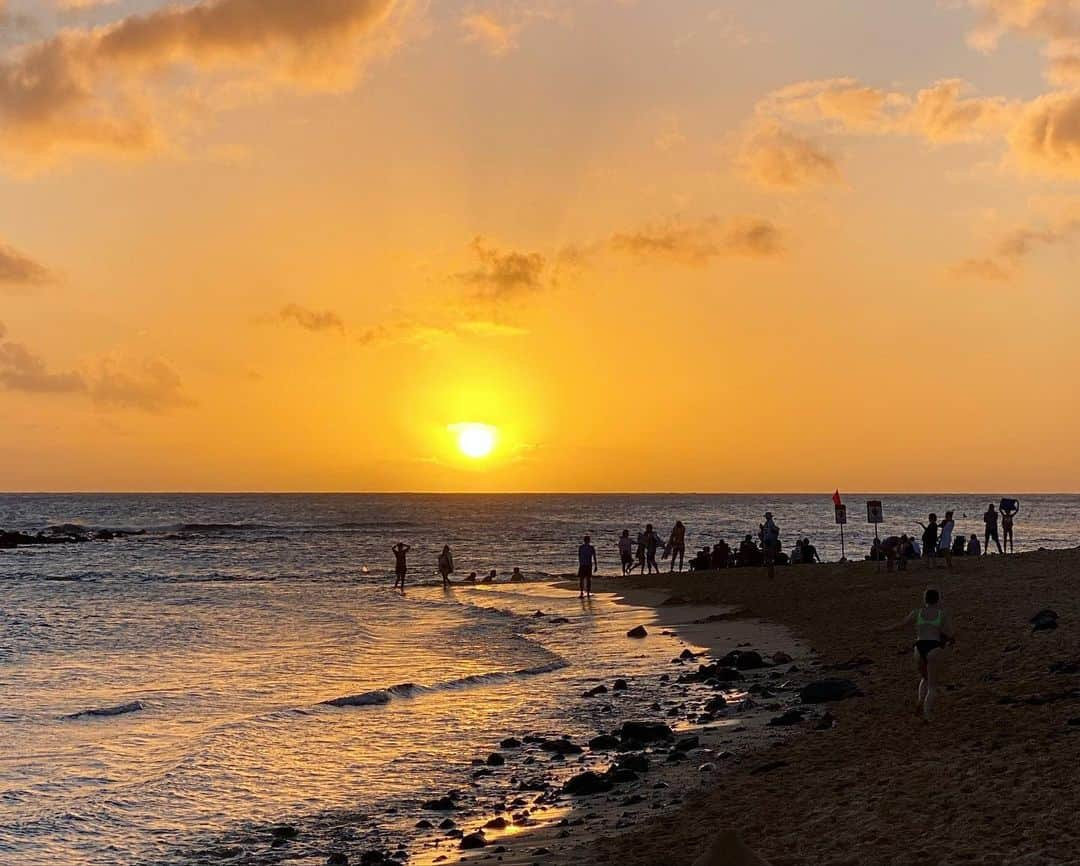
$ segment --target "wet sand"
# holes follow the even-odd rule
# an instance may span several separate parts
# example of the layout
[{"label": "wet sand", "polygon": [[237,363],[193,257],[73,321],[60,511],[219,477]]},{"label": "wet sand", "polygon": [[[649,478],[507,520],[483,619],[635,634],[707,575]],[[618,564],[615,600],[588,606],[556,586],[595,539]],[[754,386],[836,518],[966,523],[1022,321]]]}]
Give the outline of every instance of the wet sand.
[{"label": "wet sand", "polygon": [[[835,675],[855,679],[865,696],[829,705],[839,723],[829,731],[810,731],[769,749],[767,761],[781,765],[768,773],[756,773],[752,761],[724,767],[704,790],[670,813],[624,832],[595,839],[562,862],[655,866],[690,864],[722,829],[736,828],[752,849],[775,866],[854,866],[858,864],[1080,864],[1080,778],[1077,773],[1080,745],[1080,550],[956,560],[957,572],[927,571],[920,562],[892,575],[870,563],[778,569],[773,582],[757,569],[625,581],[631,587],[662,586],[692,601],[732,603],[755,615],[785,624],[817,650],[824,666],[865,657],[873,662]],[[871,628],[903,618],[929,584],[940,588],[957,622],[958,643],[950,658],[934,722],[925,726],[912,712],[917,681],[911,658],[911,635],[903,631],[878,636]],[[1034,632],[1028,620],[1042,608],[1052,608],[1060,617],[1057,629]]]}]

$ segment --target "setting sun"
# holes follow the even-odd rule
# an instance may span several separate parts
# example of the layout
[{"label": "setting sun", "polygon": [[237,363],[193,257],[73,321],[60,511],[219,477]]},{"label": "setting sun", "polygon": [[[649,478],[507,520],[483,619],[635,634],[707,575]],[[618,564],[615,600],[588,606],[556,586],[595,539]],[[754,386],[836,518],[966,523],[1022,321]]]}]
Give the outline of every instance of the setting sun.
[{"label": "setting sun", "polygon": [[457,434],[457,444],[461,453],[467,457],[474,459],[481,459],[491,454],[495,447],[497,437],[495,428],[489,425],[476,423],[453,424],[450,429]]}]

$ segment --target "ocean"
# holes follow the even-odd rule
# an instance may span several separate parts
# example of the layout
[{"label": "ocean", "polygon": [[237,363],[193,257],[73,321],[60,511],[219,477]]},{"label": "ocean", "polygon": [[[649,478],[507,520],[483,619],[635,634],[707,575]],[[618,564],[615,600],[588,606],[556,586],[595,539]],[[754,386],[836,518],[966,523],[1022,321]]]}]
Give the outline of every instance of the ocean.
[{"label": "ocean", "polygon": [[[616,535],[652,522],[665,537],[676,518],[687,524],[687,551],[723,537],[732,543],[756,528],[766,508],[775,513],[788,549],[799,536],[811,537],[824,559],[839,559],[840,547],[830,495],[659,495],[0,495],[0,529],[33,532],[61,524],[144,533],[114,540],[0,550],[0,864],[174,864],[213,861],[278,822],[366,834],[388,845],[411,845],[424,800],[465,785],[475,766],[504,736],[534,732],[588,737],[611,726],[611,704],[582,699],[582,691],[619,675],[641,684],[636,701],[661,700],[658,679],[684,644],[660,633],[628,646],[626,629],[653,622],[653,611],[552,587],[551,577],[574,572],[580,535],[592,533],[603,573],[617,574]],[[861,520],[868,497],[884,502],[883,534],[912,533],[928,511],[956,510],[957,532],[981,534],[987,495],[848,496],[847,554],[862,558],[874,531]],[[1025,496],[1016,525],[1017,550],[1074,547],[1080,525],[1080,496]],[[497,585],[442,589],[434,569],[443,543],[453,547],[457,575],[498,571]],[[392,592],[393,544],[411,544],[409,587],[403,595]],[[325,851],[290,848],[290,862],[325,862]],[[530,582],[507,583],[516,565]]]}]

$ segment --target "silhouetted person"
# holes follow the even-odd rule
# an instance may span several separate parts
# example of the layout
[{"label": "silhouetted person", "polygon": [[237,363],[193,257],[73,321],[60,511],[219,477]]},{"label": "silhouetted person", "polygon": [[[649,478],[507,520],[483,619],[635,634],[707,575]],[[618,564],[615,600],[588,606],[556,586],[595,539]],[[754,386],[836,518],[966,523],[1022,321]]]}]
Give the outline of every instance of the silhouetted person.
[{"label": "silhouetted person", "polygon": [[713,547],[712,554],[712,567],[716,569],[726,568],[730,566],[731,550],[723,538]]},{"label": "silhouetted person", "polygon": [[646,536],[645,532],[639,532],[637,538],[637,543],[635,560],[641,574],[645,574],[646,560]]},{"label": "silhouetted person", "polygon": [[624,529],[618,541],[618,547],[622,570],[624,576],[629,574],[633,568],[633,557],[632,553],[633,543],[628,530]]},{"label": "silhouetted person", "polygon": [[816,548],[808,538],[804,538],[802,544],[802,560],[804,564],[812,564],[821,562],[820,557]]},{"label": "silhouetted person", "polygon": [[980,556],[982,552],[979,540],[976,534],[972,533],[967,543],[966,556]]},{"label": "silhouetted person", "polygon": [[495,569],[491,569],[489,573],[480,583],[486,584],[490,584],[494,583],[497,576],[497,573]]},{"label": "silhouetted person", "polygon": [[407,570],[407,563],[406,558],[407,554],[411,548],[402,542],[400,542],[392,548],[395,558],[395,577],[394,588],[399,588],[404,592]]},{"label": "silhouetted person", "polygon": [[939,528],[936,513],[930,513],[928,518],[929,522],[926,524],[918,524],[923,527],[922,540],[922,545],[923,557],[927,559],[929,569],[935,567],[935,559],[938,547]]},{"label": "silhouetted person", "polygon": [[665,551],[665,555],[670,555],[671,559],[670,571],[675,571],[675,560],[677,555],[679,560],[679,571],[683,571],[683,566],[685,551],[685,527],[680,520],[676,522],[670,534],[667,546]]},{"label": "silhouetted person", "polygon": [[952,535],[954,530],[955,522],[953,518],[953,511],[950,510],[945,512],[945,516],[940,525],[940,532],[938,544],[938,550],[944,557],[946,561],[946,566],[949,570],[953,570],[952,555],[953,551],[952,544]]},{"label": "silhouetted person", "polygon": [[452,553],[449,545],[445,545],[438,558],[438,571],[442,579],[444,588],[450,586],[449,576],[454,572]]},{"label": "silhouetted person", "polygon": [[780,540],[780,529],[774,520],[771,512],[765,512],[765,522],[759,525],[759,533],[762,543],[762,554],[764,563],[768,570],[768,576],[772,579],[775,575],[774,567],[779,552]]},{"label": "silhouetted person", "polygon": [[592,543],[589,535],[584,535],[583,544],[579,546],[578,553],[579,564],[578,571],[580,591],[580,597],[591,596],[591,578],[598,568],[598,563],[596,550]]},{"label": "silhouetted person", "polygon": [[521,571],[519,567],[515,566],[509,579],[511,583],[518,583],[525,582],[525,577]]},{"label": "silhouetted person", "polygon": [[1000,555],[1004,552],[999,539],[999,514],[993,503],[990,503],[986,512],[983,517],[985,528],[985,534],[983,547],[988,554],[990,550],[989,545],[991,539],[993,540]]},{"label": "silhouetted person", "polygon": [[658,575],[660,571],[656,558],[657,551],[660,545],[660,541],[659,537],[654,530],[652,524],[647,524],[645,531],[646,561],[649,575],[655,571]]},{"label": "silhouetted person", "polygon": [[1019,510],[1019,502],[1016,500],[1002,500],[1001,512],[1000,510],[1003,535],[1004,547],[1008,553],[1014,553],[1013,529],[1014,519]]}]

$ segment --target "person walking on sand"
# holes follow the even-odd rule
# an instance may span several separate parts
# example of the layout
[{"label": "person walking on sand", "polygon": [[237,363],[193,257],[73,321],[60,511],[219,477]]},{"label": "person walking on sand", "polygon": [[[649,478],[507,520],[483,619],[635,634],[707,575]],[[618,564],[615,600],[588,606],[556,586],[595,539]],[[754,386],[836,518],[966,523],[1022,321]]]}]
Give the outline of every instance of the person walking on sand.
[{"label": "person walking on sand", "polygon": [[646,525],[645,533],[646,563],[649,574],[660,573],[660,570],[656,558],[657,551],[660,545],[660,541],[659,537],[654,530],[652,523]]},{"label": "person walking on sand", "polygon": [[403,542],[400,542],[392,548],[395,558],[395,577],[394,588],[400,588],[404,593],[405,585],[405,580],[407,572],[407,565],[406,556],[411,548]]},{"label": "person walking on sand", "polygon": [[923,528],[922,539],[922,547],[923,555],[927,560],[927,564],[928,568],[936,568],[934,559],[938,549],[938,543],[939,527],[936,513],[930,513],[928,518],[929,522],[926,524],[918,523]]},{"label": "person walking on sand", "polygon": [[618,541],[618,547],[623,576],[629,575],[632,571],[634,566],[633,559],[633,543],[628,529],[624,529]]},{"label": "person walking on sand", "polygon": [[641,574],[645,574],[646,560],[646,535],[643,531],[638,533],[637,538],[637,546],[635,556],[636,566]]},{"label": "person walking on sand", "polygon": [[685,552],[685,526],[681,521],[677,520],[670,534],[667,546],[665,552],[665,556],[670,555],[671,559],[670,571],[674,573],[675,567],[675,560],[677,555],[679,560],[679,571],[682,572]]},{"label": "person walking on sand", "polygon": [[765,522],[759,525],[759,534],[762,544],[763,563],[767,567],[769,578],[773,578],[775,574],[775,563],[780,544],[780,529],[774,520],[772,512],[766,511],[764,516]]},{"label": "person walking on sand", "polygon": [[451,549],[449,545],[445,545],[438,559],[438,571],[442,578],[444,588],[449,587],[450,583],[449,577],[454,571],[454,567]]},{"label": "person walking on sand", "polygon": [[584,535],[583,544],[579,546],[578,552],[579,566],[578,571],[580,591],[579,597],[583,598],[587,595],[591,597],[591,580],[593,575],[598,569],[598,563],[596,550],[592,543],[589,535]]},{"label": "person walking on sand", "polygon": [[878,634],[914,625],[916,634],[913,651],[914,659],[920,675],[915,714],[920,715],[927,724],[930,720],[946,656],[945,648],[955,644],[955,632],[950,614],[940,605],[941,597],[937,590],[930,588],[924,594],[924,606],[912,610],[901,622],[878,629]]},{"label": "person walking on sand", "polygon": [[985,527],[984,541],[982,546],[985,553],[989,554],[990,551],[989,544],[992,539],[996,545],[999,554],[1003,554],[1004,552],[999,539],[999,513],[995,508],[994,504],[990,503],[986,512],[983,516]]}]

